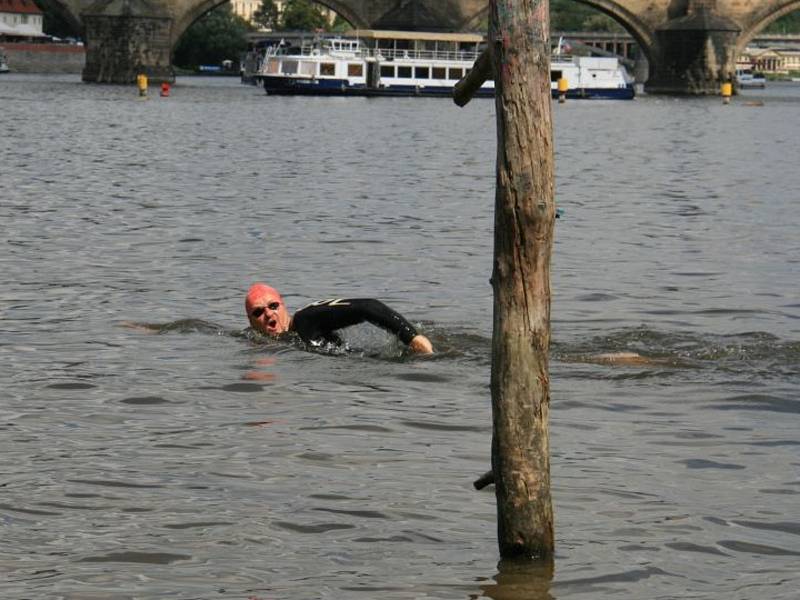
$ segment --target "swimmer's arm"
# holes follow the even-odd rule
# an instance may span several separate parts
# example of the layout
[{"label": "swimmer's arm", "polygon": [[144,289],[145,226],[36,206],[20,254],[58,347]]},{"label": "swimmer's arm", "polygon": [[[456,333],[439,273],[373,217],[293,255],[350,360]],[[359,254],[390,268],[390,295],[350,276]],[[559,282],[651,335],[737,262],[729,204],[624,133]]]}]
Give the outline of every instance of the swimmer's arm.
[{"label": "swimmer's arm", "polygon": [[331,331],[366,321],[393,333],[415,353],[428,354],[433,352],[432,344],[425,336],[418,334],[416,330],[404,317],[376,299],[334,299],[320,301],[307,306],[296,313],[294,320],[295,330],[303,337],[314,337],[310,332],[317,332]]},{"label": "swimmer's arm", "polygon": [[380,301],[372,299],[352,300],[352,302],[363,311],[364,318],[371,323],[395,333],[409,348],[413,352],[419,354],[430,354],[434,352],[431,342],[426,336],[419,334],[413,326],[401,315]]}]

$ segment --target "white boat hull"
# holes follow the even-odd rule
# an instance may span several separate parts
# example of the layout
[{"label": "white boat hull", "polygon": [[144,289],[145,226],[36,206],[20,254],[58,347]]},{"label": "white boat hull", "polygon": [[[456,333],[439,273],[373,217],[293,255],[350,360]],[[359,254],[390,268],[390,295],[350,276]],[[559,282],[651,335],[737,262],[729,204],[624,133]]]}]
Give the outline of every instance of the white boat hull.
[{"label": "white boat hull", "polygon": [[[260,60],[257,73],[243,75],[243,79],[253,79],[271,95],[362,96],[407,96],[452,97],[454,87],[472,67],[479,53],[474,34],[469,51],[458,47],[450,40],[430,51],[431,39],[425,40],[429,46],[408,48],[365,46],[361,38],[336,38],[325,40],[322,45],[287,48],[281,45],[269,48]],[[635,95],[633,81],[615,58],[575,57],[557,54],[551,62],[551,88],[553,97],[558,97],[558,81],[565,80],[568,85],[566,98],[597,99],[632,99]],[[474,96],[494,97],[494,81],[487,81]],[[412,35],[434,35],[393,32],[407,44]],[[381,39],[384,43],[390,33],[384,31]]]}]

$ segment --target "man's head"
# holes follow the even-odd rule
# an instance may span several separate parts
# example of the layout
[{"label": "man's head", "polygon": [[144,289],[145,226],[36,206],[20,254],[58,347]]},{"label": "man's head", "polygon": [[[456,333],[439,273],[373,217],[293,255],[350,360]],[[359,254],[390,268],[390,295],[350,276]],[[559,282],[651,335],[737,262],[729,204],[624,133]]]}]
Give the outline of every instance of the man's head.
[{"label": "man's head", "polygon": [[246,297],[245,306],[249,321],[252,328],[266,335],[276,336],[288,330],[291,320],[281,295],[273,288],[262,283],[256,283],[251,286]]}]

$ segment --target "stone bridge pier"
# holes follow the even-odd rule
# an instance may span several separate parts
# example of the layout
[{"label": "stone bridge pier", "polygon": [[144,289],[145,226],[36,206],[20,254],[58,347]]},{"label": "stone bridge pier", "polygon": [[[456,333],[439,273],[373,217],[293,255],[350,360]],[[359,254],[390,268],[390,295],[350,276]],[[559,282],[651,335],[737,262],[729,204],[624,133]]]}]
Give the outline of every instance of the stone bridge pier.
[{"label": "stone bridge pier", "polygon": [[176,41],[173,37],[174,19],[167,7],[156,2],[145,0],[116,0],[111,2],[97,2],[82,14],[84,29],[84,39],[87,49],[85,66],[82,77],[85,82],[132,84],[140,73],[145,73],[153,83],[171,82],[175,79],[171,64],[172,50]]},{"label": "stone bridge pier", "polygon": [[636,39],[649,64],[649,71],[644,90],[649,93],[703,95],[720,93],[721,83],[735,83],[736,59],[748,41],[767,25],[780,17],[800,8],[800,0],[575,0],[581,3],[591,6],[612,17]]},{"label": "stone bridge pier", "polygon": [[735,82],[735,75],[738,41],[741,29],[736,23],[713,12],[707,3],[696,3],[687,15],[670,20],[655,29],[649,57],[650,72],[644,89],[649,93],[706,95],[719,93],[722,82]]}]

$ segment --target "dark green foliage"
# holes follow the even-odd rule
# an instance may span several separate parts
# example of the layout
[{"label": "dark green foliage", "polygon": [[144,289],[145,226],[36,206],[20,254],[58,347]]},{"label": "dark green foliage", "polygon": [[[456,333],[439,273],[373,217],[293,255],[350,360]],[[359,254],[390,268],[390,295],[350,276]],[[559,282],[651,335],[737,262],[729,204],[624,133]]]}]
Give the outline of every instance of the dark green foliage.
[{"label": "dark green foliage", "polygon": [[271,30],[275,30],[279,28],[279,12],[274,0],[262,0],[259,8],[253,15],[253,21],[262,28]]},{"label": "dark green foliage", "polygon": [[571,0],[551,0],[550,7],[550,13],[551,31],[623,31],[622,27],[615,22],[612,18],[584,4]]},{"label": "dark green foliage", "polygon": [[351,29],[352,25],[347,21],[343,18],[337,14],[334,20],[333,24],[330,28],[331,32],[343,33]]},{"label": "dark green foliage", "polygon": [[252,28],[245,20],[238,16],[233,14],[230,3],[225,3],[207,13],[190,26],[180,39],[175,49],[172,62],[177,66],[185,68],[194,68],[200,65],[220,65],[223,60],[232,60],[237,64],[241,55],[247,48],[248,42],[245,36]]},{"label": "dark green foliage", "polygon": [[328,24],[324,16],[318,7],[319,5],[308,0],[287,0],[284,6],[283,12],[281,16],[280,30],[293,31],[312,31],[320,29],[326,29]]},{"label": "dark green foliage", "polygon": [[800,32],[800,11],[796,11],[785,16],[771,23],[768,27],[764,29],[764,33],[796,33]]},{"label": "dark green foliage", "polygon": [[259,27],[275,31],[311,31],[320,30],[342,32],[350,29],[349,23],[337,15],[331,26],[319,8],[322,6],[310,0],[288,0],[284,6],[283,11],[280,15],[274,0],[261,0],[260,8],[254,15],[254,20]]}]

